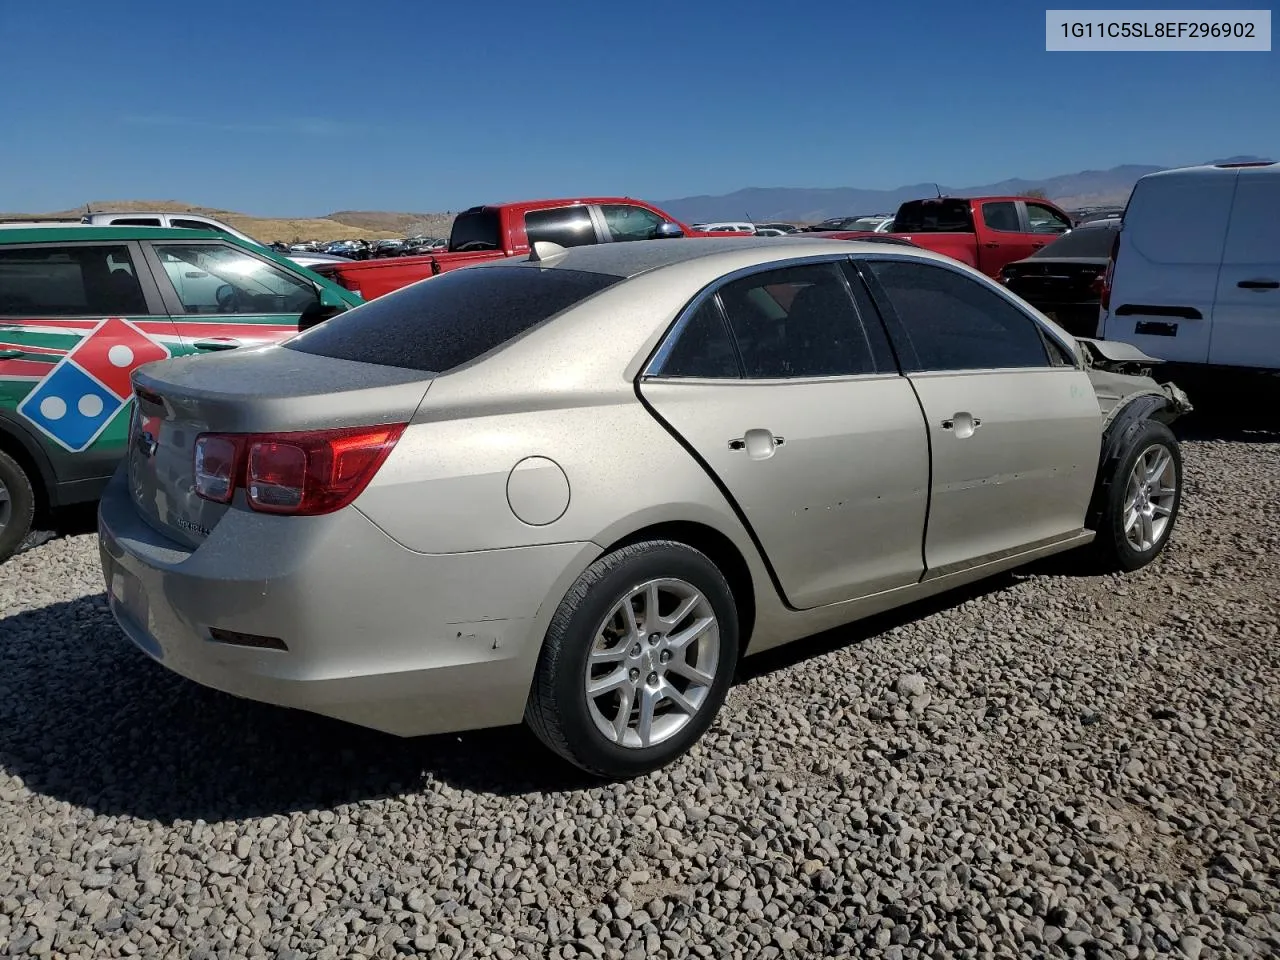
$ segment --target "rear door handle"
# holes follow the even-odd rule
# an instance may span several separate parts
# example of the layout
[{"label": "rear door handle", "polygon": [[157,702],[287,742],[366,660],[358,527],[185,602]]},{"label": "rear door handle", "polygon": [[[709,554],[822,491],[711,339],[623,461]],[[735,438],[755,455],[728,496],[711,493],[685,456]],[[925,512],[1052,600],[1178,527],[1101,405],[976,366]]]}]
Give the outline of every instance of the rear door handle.
[{"label": "rear door handle", "polygon": [[957,412],[953,417],[941,420],[941,427],[945,430],[953,431],[956,437],[962,439],[970,437],[982,423],[981,419],[973,416],[966,412]]},{"label": "rear door handle", "polygon": [[240,340],[232,338],[215,338],[197,341],[193,344],[196,349],[201,350],[217,351],[234,349],[243,346]]},{"label": "rear door handle", "polygon": [[1244,289],[1252,289],[1259,290],[1280,288],[1280,281],[1264,279],[1265,280],[1243,280],[1238,282],[1237,286]]},{"label": "rear door handle", "polygon": [[773,456],[777,449],[785,443],[785,439],[765,429],[756,428],[747,431],[743,437],[729,440],[727,445],[731,451],[746,451],[750,459],[767,459]]}]

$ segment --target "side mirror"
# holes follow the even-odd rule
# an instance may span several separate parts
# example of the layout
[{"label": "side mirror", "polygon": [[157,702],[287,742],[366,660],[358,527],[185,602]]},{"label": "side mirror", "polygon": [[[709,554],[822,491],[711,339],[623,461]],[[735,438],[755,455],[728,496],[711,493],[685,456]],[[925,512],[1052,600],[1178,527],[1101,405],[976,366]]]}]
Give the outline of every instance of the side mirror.
[{"label": "side mirror", "polygon": [[321,287],[317,299],[308,304],[301,313],[298,320],[298,330],[301,332],[315,326],[348,309],[349,305],[333,291]]},{"label": "side mirror", "polygon": [[684,232],[678,224],[669,221],[665,221],[656,227],[654,237],[658,239],[678,238],[684,236]]}]

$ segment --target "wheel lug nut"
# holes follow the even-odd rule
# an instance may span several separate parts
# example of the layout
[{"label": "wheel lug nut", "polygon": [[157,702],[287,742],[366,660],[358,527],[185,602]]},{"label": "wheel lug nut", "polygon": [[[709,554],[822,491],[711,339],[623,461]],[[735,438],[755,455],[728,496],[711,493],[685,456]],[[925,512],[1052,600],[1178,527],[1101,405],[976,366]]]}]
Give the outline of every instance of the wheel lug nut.
[{"label": "wheel lug nut", "polygon": [[630,670],[629,675],[630,679],[634,682],[639,679],[640,673],[638,669],[634,668]]},{"label": "wheel lug nut", "polygon": [[648,683],[651,685],[656,685],[658,681],[658,674],[655,672],[649,674],[648,679]]},{"label": "wheel lug nut", "polygon": [[670,651],[663,650],[660,656],[660,660],[662,663],[666,663],[670,661],[671,657]]},{"label": "wheel lug nut", "polygon": [[637,642],[632,648],[630,652],[632,657],[641,655],[642,650],[641,645]]},{"label": "wheel lug nut", "polygon": [[661,638],[660,634],[655,632],[649,635],[649,641],[651,645],[656,645]]}]

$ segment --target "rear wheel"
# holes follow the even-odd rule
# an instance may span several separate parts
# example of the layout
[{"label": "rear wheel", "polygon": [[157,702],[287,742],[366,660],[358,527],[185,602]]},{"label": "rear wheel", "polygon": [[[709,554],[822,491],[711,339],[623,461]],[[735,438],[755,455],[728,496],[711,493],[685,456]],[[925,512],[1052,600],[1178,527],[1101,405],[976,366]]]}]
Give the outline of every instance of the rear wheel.
[{"label": "rear wheel", "polygon": [[27,537],[34,519],[35,497],[32,485],[25,471],[12,457],[0,450],[0,564],[11,557]]},{"label": "rear wheel", "polygon": [[624,547],[597,560],[581,576],[562,601],[548,629],[525,714],[527,723],[547,746],[587,772],[614,779],[634,776],[666,765],[687,751],[709,727],[725,698],[738,657],[738,622],[733,596],[724,576],[703,553],[674,541],[648,541]]},{"label": "rear wheel", "polygon": [[1097,527],[1096,545],[1100,559],[1108,568],[1132,571],[1148,564],[1163,550],[1173,529],[1179,511],[1182,488],[1182,460],[1178,443],[1171,430],[1159,421],[1145,420],[1137,427],[1102,489],[1103,507]]}]

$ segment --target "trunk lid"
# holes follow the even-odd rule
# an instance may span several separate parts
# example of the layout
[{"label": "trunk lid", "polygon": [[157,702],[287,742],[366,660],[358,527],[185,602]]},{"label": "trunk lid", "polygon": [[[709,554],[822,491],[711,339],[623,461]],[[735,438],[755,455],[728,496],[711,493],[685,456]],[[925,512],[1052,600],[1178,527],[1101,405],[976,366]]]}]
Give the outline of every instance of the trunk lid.
[{"label": "trunk lid", "polygon": [[1002,270],[1002,279],[1010,290],[1032,303],[1043,302],[1064,303],[1097,302],[1099,295],[1097,284],[1106,269],[1106,260],[1094,258],[1073,258],[1053,259],[1032,257],[1008,264]]},{"label": "trunk lid", "polygon": [[207,538],[228,509],[244,503],[241,491],[231,504],[214,503],[194,493],[194,444],[198,435],[208,432],[243,433],[273,433],[402,422],[410,420],[430,385],[430,373],[329,358],[274,346],[175,359],[143,368],[134,373],[135,401],[126,461],[130,493],[140,515],[157,530],[186,547],[195,548]]}]

